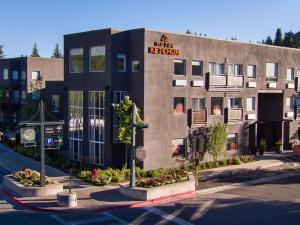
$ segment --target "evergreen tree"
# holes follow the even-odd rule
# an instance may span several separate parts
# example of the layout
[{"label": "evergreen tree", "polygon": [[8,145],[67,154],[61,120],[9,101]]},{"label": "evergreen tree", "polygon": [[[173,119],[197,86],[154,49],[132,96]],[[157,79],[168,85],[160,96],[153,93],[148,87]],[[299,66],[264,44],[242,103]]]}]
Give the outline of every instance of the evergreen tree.
[{"label": "evergreen tree", "polygon": [[191,34],[191,31],[188,29],[187,28],[186,34]]},{"label": "evergreen tree", "polygon": [[59,48],[59,45],[57,44],[56,43],[55,48],[53,52],[53,54],[51,58],[62,58],[63,57],[61,52]]},{"label": "evergreen tree", "polygon": [[32,51],[31,57],[40,57],[39,53],[38,52],[37,44],[35,43],[34,43]]},{"label": "evergreen tree", "polygon": [[280,28],[277,28],[276,35],[275,33],[274,45],[281,46],[282,46],[283,42],[282,32]]},{"label": "evergreen tree", "polygon": [[269,36],[268,36],[265,41],[264,43],[268,45],[273,45],[273,41],[271,37]]},{"label": "evergreen tree", "polygon": [[299,46],[299,44],[297,42],[293,32],[291,31],[287,32],[286,32],[284,36],[283,45],[283,46],[287,47],[298,48]]},{"label": "evergreen tree", "polygon": [[3,45],[0,45],[0,59],[3,59],[4,57]]}]

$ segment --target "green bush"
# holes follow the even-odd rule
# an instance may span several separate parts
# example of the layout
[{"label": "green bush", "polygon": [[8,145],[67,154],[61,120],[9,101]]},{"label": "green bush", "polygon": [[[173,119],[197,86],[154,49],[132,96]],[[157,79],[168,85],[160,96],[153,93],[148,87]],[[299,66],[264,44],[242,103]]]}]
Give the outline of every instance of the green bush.
[{"label": "green bush", "polygon": [[254,156],[252,155],[242,155],[241,154],[240,159],[243,163],[253,162],[254,160]]},{"label": "green bush", "polygon": [[234,156],[232,160],[232,164],[235,165],[240,165],[241,163],[239,156]]}]

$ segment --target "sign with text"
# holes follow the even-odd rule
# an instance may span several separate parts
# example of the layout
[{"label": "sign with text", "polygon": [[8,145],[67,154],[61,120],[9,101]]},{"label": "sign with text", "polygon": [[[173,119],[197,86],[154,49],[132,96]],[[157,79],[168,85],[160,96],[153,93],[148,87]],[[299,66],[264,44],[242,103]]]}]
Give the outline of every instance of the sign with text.
[{"label": "sign with text", "polygon": [[45,126],[45,135],[62,135],[63,133],[63,126],[61,125],[47,125],[49,126]]},{"label": "sign with text", "polygon": [[169,55],[177,56],[180,55],[180,50],[175,48],[174,49],[174,45],[170,38],[165,34],[163,34],[160,39],[160,41],[158,41],[154,42],[154,46],[152,47],[148,47],[148,53],[154,54]]},{"label": "sign with text", "polygon": [[45,137],[45,145],[48,146],[59,146],[63,145],[63,136],[59,135],[57,136],[49,136]]}]

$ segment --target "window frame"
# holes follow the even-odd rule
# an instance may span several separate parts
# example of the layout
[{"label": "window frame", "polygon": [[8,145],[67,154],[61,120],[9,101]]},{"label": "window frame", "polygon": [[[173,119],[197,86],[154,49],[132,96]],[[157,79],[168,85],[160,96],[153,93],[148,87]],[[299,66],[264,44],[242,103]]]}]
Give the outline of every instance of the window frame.
[{"label": "window frame", "polygon": [[[176,58],[174,59],[173,60],[173,74],[176,76],[186,76],[186,59],[180,59]],[[175,63],[179,63],[179,61],[182,61],[183,67],[183,74],[176,74],[175,71]]]},{"label": "window frame", "polygon": [[[75,48],[70,48],[69,51],[69,63],[68,61],[69,65],[69,73],[73,74],[77,74],[84,73],[84,48],[82,47],[73,47]],[[71,57],[72,57],[71,53],[73,49],[74,50],[77,49],[81,49],[82,51],[82,71],[76,72],[71,71],[72,65],[72,64],[71,61],[72,63]]]},{"label": "window frame", "polygon": [[[192,76],[196,76],[201,77],[203,76],[203,61],[201,60],[192,60]],[[194,74],[193,66],[199,66],[200,68],[200,74]],[[193,63],[198,63],[201,65],[193,65]]]},{"label": "window frame", "polygon": [[[52,94],[51,97],[51,104],[52,102],[51,107],[51,112],[57,113],[60,112],[60,95],[56,94]],[[55,100],[55,98],[53,97],[57,97],[57,100]],[[57,103],[57,106],[54,104]],[[54,103],[54,99],[55,101]]]},{"label": "window frame", "polygon": [[[256,97],[247,97],[246,100],[246,111],[250,112],[254,112],[256,109]],[[252,105],[251,103],[252,107],[251,105],[251,110],[248,109],[248,99],[251,99],[252,101]]]},{"label": "window frame", "polygon": [[[238,151],[239,147],[238,149],[238,133],[229,133],[227,134],[226,145],[226,149],[227,153],[229,151]],[[229,145],[228,140],[230,138],[235,138],[235,144],[236,148],[234,149],[230,149],[230,146],[228,149],[228,143]],[[233,135],[235,136],[233,137],[228,137],[232,135]]]},{"label": "window frame", "polygon": [[[295,69],[291,67],[289,67],[288,69],[287,67],[286,74],[286,80],[289,81],[294,81],[295,77]],[[290,73],[291,79],[289,79],[288,75],[289,77],[289,69],[291,71],[291,75]]]},{"label": "window frame", "polygon": [[[140,60],[132,60],[132,72],[140,72]],[[134,66],[135,66],[138,65],[138,70],[134,70]]]},{"label": "window frame", "polygon": [[[175,114],[179,114],[179,115],[181,114],[185,114],[186,110],[186,98],[184,97],[180,97],[176,96],[178,97],[173,97],[173,113]],[[176,109],[178,107],[174,107],[177,106],[178,102],[175,106],[175,99],[179,99],[183,100],[183,111],[181,112],[177,112]]]},{"label": "window frame", "polygon": [[[210,115],[213,116],[223,116],[224,114],[224,97],[216,97],[212,96],[210,100],[211,100],[211,108],[210,106],[211,110]],[[217,98],[222,100],[221,103],[221,114],[213,114],[213,110],[214,112],[213,107],[212,100],[214,99],[218,99]]]},{"label": "window frame", "polygon": [[19,71],[17,70],[13,70],[12,73],[12,80],[16,81],[19,80]]},{"label": "window frame", "polygon": [[116,59],[117,59],[116,63],[118,63],[118,59],[123,59],[123,70],[118,70],[118,68],[116,68],[117,72],[126,72],[126,65],[127,67],[126,62],[126,54],[120,53],[118,53]]},{"label": "window frame", "polygon": [[[247,78],[257,79],[256,78],[256,65],[254,64],[248,64],[247,67]],[[252,67],[253,68],[253,72],[252,70],[253,73],[253,76],[249,76],[249,68]]]},{"label": "window frame", "polygon": [[[105,72],[106,70],[106,46],[104,45],[98,45],[94,46],[90,46],[89,51],[89,72],[93,73],[98,72]],[[92,48],[104,48],[104,65],[104,69],[102,70],[92,70],[91,68],[92,64],[92,60],[91,62],[93,56],[91,55],[92,51]],[[96,55],[99,56],[103,56],[103,55]],[[84,62],[84,57],[83,60]]]},{"label": "window frame", "polygon": [[[193,112],[202,111],[206,109],[206,98],[204,97],[195,97],[191,98],[191,107]],[[198,107],[194,107],[194,102],[192,101],[197,100],[198,104],[197,102]],[[204,107],[203,108],[199,107],[201,106],[200,99],[204,101],[202,102]],[[195,109],[196,108],[198,109]]]},{"label": "window frame", "polygon": [[[3,74],[3,78],[2,76],[3,80],[9,80],[9,69],[7,68],[3,68],[3,72],[2,70]],[[4,73],[4,71],[5,71],[5,72]]]}]

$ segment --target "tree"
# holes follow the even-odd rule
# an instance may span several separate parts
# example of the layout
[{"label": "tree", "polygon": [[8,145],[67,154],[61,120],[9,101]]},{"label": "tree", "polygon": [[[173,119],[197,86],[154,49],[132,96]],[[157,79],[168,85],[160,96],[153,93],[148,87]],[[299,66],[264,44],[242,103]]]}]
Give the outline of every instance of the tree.
[{"label": "tree", "polygon": [[191,34],[191,31],[188,29],[187,28],[186,34]]},{"label": "tree", "polygon": [[59,48],[59,45],[57,44],[56,43],[55,48],[53,52],[53,56],[52,54],[51,58],[62,58],[63,57],[61,52]]},{"label": "tree", "polygon": [[31,57],[40,57],[39,53],[38,52],[37,44],[35,43],[34,43],[32,51]]},{"label": "tree", "polygon": [[276,35],[275,33],[274,45],[281,46],[282,46],[283,43],[282,32],[280,28],[277,28]]},{"label": "tree", "polygon": [[3,45],[0,45],[0,59],[3,59],[4,57]]},{"label": "tree", "polygon": [[212,155],[214,160],[216,161],[220,159],[219,158],[225,154],[225,146],[227,139],[227,130],[226,132],[227,127],[226,124],[220,122],[211,125],[208,127],[207,136],[207,140],[206,144],[207,152]]},{"label": "tree", "polygon": [[271,37],[272,36],[267,36],[267,37],[264,43],[268,45],[273,45],[273,41]]},{"label": "tree", "polygon": [[285,33],[283,42],[283,46],[287,47],[298,48],[299,46],[298,42],[297,41],[293,32],[291,31]]},{"label": "tree", "polygon": [[[132,142],[131,137],[133,124],[132,123],[132,113],[133,103],[130,98],[129,96],[125,96],[125,97],[121,102],[120,104],[113,104],[114,109],[116,110],[116,114],[119,116],[120,124],[120,125],[117,132],[119,141],[125,144],[125,150],[126,148],[125,157],[125,165],[127,168],[128,152],[128,146],[130,146]],[[139,125],[143,124],[143,122],[140,117],[139,115],[140,113],[140,109],[137,109],[137,115],[136,124]]]},{"label": "tree", "polygon": [[187,159],[195,165],[194,172],[195,181],[196,185],[196,189],[198,187],[199,179],[200,162],[202,161],[206,152],[206,148],[207,132],[207,128],[205,127],[200,127],[193,130],[190,130],[187,138],[188,142],[188,144]]}]

